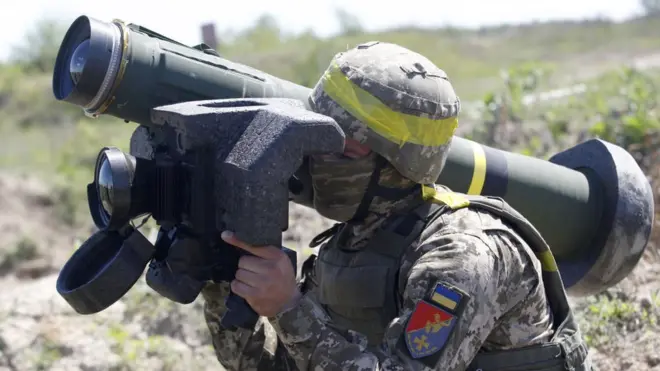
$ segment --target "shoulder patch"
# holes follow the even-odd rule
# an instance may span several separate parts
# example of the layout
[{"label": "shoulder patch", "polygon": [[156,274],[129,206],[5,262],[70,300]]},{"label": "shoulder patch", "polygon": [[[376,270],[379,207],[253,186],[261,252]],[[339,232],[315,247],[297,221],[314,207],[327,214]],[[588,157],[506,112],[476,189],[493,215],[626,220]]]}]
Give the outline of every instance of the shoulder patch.
[{"label": "shoulder patch", "polygon": [[443,348],[453,329],[457,318],[452,314],[424,300],[420,300],[417,305],[409,320],[405,329],[405,338],[407,347],[412,357],[417,359],[431,355],[439,351]]},{"label": "shoulder patch", "polygon": [[434,368],[460,317],[469,298],[465,292],[453,286],[443,282],[437,282],[427,296],[418,302],[407,323],[402,337],[405,347],[412,358],[421,362],[429,367]]},{"label": "shoulder patch", "polygon": [[442,307],[454,313],[462,312],[464,305],[468,298],[467,294],[452,285],[442,282],[437,282],[432,292],[430,293],[429,298],[433,303]]}]

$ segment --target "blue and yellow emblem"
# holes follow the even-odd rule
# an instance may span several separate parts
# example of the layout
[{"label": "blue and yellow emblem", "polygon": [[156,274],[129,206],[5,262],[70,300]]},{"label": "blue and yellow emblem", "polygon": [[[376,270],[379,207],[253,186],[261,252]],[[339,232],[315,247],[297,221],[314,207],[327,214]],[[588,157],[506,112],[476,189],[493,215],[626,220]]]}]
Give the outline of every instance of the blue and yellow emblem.
[{"label": "blue and yellow emblem", "polygon": [[418,303],[406,327],[406,343],[412,357],[416,359],[430,355],[442,349],[448,338],[455,324],[455,317],[451,314],[421,299]]},{"label": "blue and yellow emblem", "polygon": [[464,295],[457,290],[449,287],[441,283],[437,283],[433,292],[431,295],[431,301],[443,307],[452,311],[456,311],[461,303]]},{"label": "blue and yellow emblem", "polygon": [[405,328],[405,343],[412,358],[418,359],[430,356],[442,350],[448,340],[463,309],[467,295],[458,289],[442,283],[437,283],[432,291],[428,294],[427,298],[418,302]]}]

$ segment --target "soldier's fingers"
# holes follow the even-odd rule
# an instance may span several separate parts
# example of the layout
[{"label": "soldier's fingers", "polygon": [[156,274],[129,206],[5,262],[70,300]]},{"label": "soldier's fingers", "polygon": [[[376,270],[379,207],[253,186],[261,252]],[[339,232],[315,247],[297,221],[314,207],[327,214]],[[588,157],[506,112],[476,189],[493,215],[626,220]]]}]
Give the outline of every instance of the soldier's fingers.
[{"label": "soldier's fingers", "polygon": [[221,237],[224,241],[234,246],[242,249],[249,252],[254,255],[268,259],[277,258],[279,255],[280,250],[273,246],[258,246],[260,247],[253,246],[237,239],[234,234],[230,231],[222,231]]},{"label": "soldier's fingers", "polygon": [[233,292],[239,296],[247,300],[255,296],[257,289],[246,284],[238,280],[233,280],[230,285]]},{"label": "soldier's fingers", "polygon": [[235,275],[235,279],[251,287],[257,288],[263,285],[263,276],[257,274],[251,271],[244,269],[238,269]]},{"label": "soldier's fingers", "polygon": [[268,261],[256,256],[245,255],[240,257],[238,264],[238,268],[243,269],[259,274],[266,274],[270,271],[272,264]]},{"label": "soldier's fingers", "polygon": [[229,231],[223,231],[221,234],[221,238],[226,242],[236,247],[247,250],[254,249],[252,246],[236,238],[233,232]]}]

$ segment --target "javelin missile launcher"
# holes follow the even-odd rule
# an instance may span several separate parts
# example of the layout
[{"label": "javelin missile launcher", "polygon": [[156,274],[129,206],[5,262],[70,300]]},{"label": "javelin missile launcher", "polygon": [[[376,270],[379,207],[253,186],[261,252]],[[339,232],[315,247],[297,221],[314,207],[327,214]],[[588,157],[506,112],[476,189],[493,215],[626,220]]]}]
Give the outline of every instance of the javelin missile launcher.
[{"label": "javelin missile launcher", "polygon": [[[94,180],[88,187],[89,208],[100,231],[86,242],[61,271],[57,290],[79,313],[93,313],[104,309],[128,291],[149,263],[148,284],[165,296],[182,303],[192,302],[201,289],[200,281],[210,278],[231,279],[233,272],[225,268],[237,259],[233,250],[218,245],[220,228],[233,227],[246,242],[280,244],[282,231],[287,227],[288,200],[311,207],[312,190],[306,168],[306,155],[343,151],[344,135],[330,118],[310,112],[308,100],[310,89],[225,59],[204,45],[189,47],[143,27],[118,21],[104,22],[82,16],[72,23],[61,45],[52,81],[55,98],[81,107],[88,116],[109,115],[139,124],[133,136],[130,155],[109,147],[100,152]],[[597,293],[619,282],[635,267],[646,247],[654,217],[654,200],[649,182],[630,154],[620,147],[600,140],[590,140],[557,154],[546,161],[492,148],[455,136],[447,163],[438,181],[458,192],[502,197],[535,225],[555,254],[568,294],[583,296]],[[162,229],[154,246],[130,226],[129,221],[145,214],[154,217]],[[246,303],[236,302],[229,313],[240,313]],[[220,261],[231,262],[218,268],[208,262]],[[178,288],[178,292],[166,292],[165,286]],[[240,318],[226,322],[242,323]],[[168,264],[161,264],[168,255]]]}]

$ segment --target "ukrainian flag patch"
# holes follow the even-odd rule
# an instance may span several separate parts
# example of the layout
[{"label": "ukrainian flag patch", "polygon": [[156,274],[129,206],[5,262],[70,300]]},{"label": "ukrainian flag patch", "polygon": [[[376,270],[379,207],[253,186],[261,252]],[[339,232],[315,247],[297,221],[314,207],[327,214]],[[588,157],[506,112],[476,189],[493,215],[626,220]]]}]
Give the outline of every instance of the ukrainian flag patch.
[{"label": "ukrainian flag patch", "polygon": [[457,288],[442,282],[437,282],[433,290],[430,295],[430,301],[438,305],[455,313],[460,311],[466,298],[466,294]]},{"label": "ukrainian flag patch", "polygon": [[402,351],[407,351],[410,357],[432,369],[437,369],[439,360],[448,344],[451,344],[453,333],[470,299],[469,295],[464,291],[451,284],[441,281],[437,281],[428,288],[423,298],[418,301],[406,324],[404,331],[397,344]]}]

